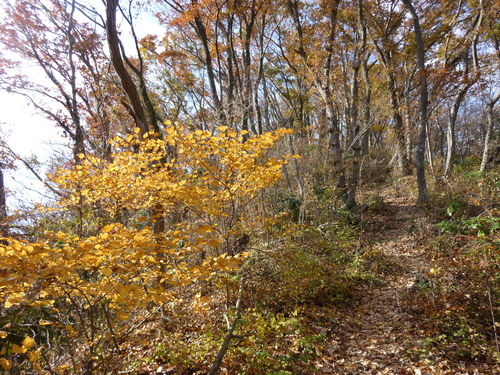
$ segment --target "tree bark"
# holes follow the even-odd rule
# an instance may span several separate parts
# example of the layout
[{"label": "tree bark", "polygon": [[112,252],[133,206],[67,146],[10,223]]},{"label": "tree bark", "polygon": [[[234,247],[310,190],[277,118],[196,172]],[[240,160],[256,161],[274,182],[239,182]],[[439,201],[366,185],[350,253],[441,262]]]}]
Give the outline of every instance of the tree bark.
[{"label": "tree bark", "polygon": [[419,134],[416,153],[416,169],[418,189],[418,203],[426,203],[428,200],[428,194],[425,176],[425,170],[424,165],[427,122],[428,93],[427,80],[427,73],[425,65],[425,51],[419,19],[411,0],[403,0],[403,2],[410,12],[413,22],[415,40],[417,47],[417,55],[420,83],[419,81],[420,91],[419,116]]},{"label": "tree bark", "polygon": [[377,39],[372,36],[373,43],[386,72],[386,79],[390,96],[391,114],[396,144],[395,143],[397,154],[397,165],[396,170],[397,174],[404,176],[408,176],[412,174],[410,161],[406,155],[405,148],[405,142],[404,125],[401,113],[401,108],[399,99],[399,95],[397,91],[396,78],[394,70],[394,59],[391,51],[386,47],[387,41],[384,41],[389,37],[385,36],[381,46],[381,44]]},{"label": "tree bark", "polygon": [[6,204],[6,194],[4,182],[4,176],[3,171],[4,170],[0,169],[0,220],[4,219],[7,215]]},{"label": "tree bark", "polygon": [[371,121],[371,108],[370,110],[371,102],[371,95],[372,91],[371,86],[371,82],[369,77],[368,58],[367,56],[363,62],[362,67],[365,86],[364,108],[363,111],[363,121],[364,133],[361,140],[361,154],[364,155],[368,154],[369,148],[370,129]]},{"label": "tree bark", "polygon": [[[7,217],[6,196],[6,192],[4,182],[4,176],[3,171],[0,167],[0,236],[7,236],[8,233],[3,222],[6,217]],[[2,240],[0,240],[0,244],[7,244]]]},{"label": "tree bark", "polygon": [[390,94],[392,111],[392,117],[394,124],[394,129],[396,140],[396,145],[398,156],[398,174],[404,176],[408,176],[412,174],[410,161],[407,157],[405,149],[405,143],[406,145],[404,130],[404,125],[400,110],[400,106],[396,86],[396,80],[393,72],[390,67],[387,72],[387,81]]},{"label": "tree bark", "polygon": [[143,103],[142,103],[136,86],[125,66],[123,58],[120,49],[120,44],[117,30],[116,19],[116,13],[119,1],[120,0],[106,0],[106,29],[108,45],[110,50],[111,60],[113,66],[121,81],[124,90],[132,106],[134,119],[137,125],[141,130],[142,135],[150,130],[144,109]]},{"label": "tree bark", "polygon": [[447,151],[444,170],[444,177],[447,178],[451,175],[453,169],[453,165],[456,148],[455,131],[455,126],[460,106],[467,92],[474,82],[475,81],[471,81],[465,83],[461,86],[460,91],[455,95],[454,100],[452,107],[449,112],[448,125],[446,136],[447,142]]},{"label": "tree bark", "polygon": [[500,98],[500,91],[497,91],[493,98],[488,102],[487,107],[486,116],[487,114],[487,126],[485,138],[484,143],[483,154],[480,168],[480,172],[483,173],[485,172],[487,162],[488,162],[489,155],[491,148],[490,144],[491,142],[491,138],[493,130],[494,120],[493,118],[494,112],[493,110],[496,103]]}]

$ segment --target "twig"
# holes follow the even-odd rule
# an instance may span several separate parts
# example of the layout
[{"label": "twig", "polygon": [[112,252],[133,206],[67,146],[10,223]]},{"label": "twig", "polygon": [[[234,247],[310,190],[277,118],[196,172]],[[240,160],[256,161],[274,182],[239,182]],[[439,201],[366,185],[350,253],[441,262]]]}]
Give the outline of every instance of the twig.
[{"label": "twig", "polygon": [[106,304],[103,302],[101,306],[102,306],[108,327],[109,327],[115,349],[117,353],[120,353],[120,348],[118,344],[114,330],[112,325],[111,320],[109,316],[109,313],[106,307]]},{"label": "twig", "polygon": [[222,345],[210,369],[207,373],[207,375],[212,375],[216,374],[220,367],[222,363],[224,356],[228,350],[231,339],[235,337],[234,332],[241,317],[241,304],[243,288],[245,277],[243,275],[239,286],[238,297],[235,308],[236,310],[236,315],[231,326],[229,328]]}]

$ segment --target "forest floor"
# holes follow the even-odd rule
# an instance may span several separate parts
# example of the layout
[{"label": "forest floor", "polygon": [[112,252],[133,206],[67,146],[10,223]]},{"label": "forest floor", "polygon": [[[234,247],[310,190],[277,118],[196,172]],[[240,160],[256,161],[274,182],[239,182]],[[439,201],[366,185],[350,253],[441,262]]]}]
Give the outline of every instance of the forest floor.
[{"label": "forest floor", "polygon": [[367,224],[361,239],[363,249],[385,259],[377,274],[378,281],[360,296],[360,301],[350,308],[343,309],[339,315],[327,351],[330,355],[317,365],[323,373],[340,374],[485,374],[500,373],[500,368],[494,364],[452,361],[446,353],[431,352],[412,360],[411,350],[420,346],[426,339],[426,322],[408,309],[408,302],[417,291],[418,286],[426,283],[426,277],[432,269],[432,262],[427,253],[428,244],[436,230],[436,221],[429,209],[415,205],[415,198],[399,192],[392,186],[380,186],[372,190],[366,190],[361,193],[366,196],[375,194],[383,198],[383,209],[378,212],[367,214],[362,220]]}]

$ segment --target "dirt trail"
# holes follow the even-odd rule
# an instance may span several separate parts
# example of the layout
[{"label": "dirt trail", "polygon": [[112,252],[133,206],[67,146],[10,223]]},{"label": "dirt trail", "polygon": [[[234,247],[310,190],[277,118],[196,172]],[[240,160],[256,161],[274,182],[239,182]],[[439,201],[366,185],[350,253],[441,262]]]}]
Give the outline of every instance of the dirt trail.
[{"label": "dirt trail", "polygon": [[324,373],[338,374],[479,374],[479,372],[464,372],[453,370],[440,369],[429,364],[413,363],[406,354],[409,342],[414,342],[424,337],[418,321],[403,310],[400,300],[420,283],[426,283],[425,276],[430,268],[423,251],[423,240],[433,228],[431,220],[426,214],[425,209],[416,206],[409,196],[398,196],[394,190],[385,188],[377,193],[384,197],[384,208],[377,214],[368,214],[364,220],[369,224],[363,236],[363,242],[369,250],[389,260],[386,270],[380,278],[382,285],[374,286],[365,293],[358,305],[340,319],[340,324],[335,330],[336,340],[332,340],[329,350],[332,360],[322,369]]}]

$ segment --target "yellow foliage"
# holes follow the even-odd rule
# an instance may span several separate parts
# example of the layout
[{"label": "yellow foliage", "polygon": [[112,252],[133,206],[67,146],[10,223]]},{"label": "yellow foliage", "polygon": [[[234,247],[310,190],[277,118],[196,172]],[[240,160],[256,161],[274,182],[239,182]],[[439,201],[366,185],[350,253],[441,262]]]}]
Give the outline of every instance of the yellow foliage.
[{"label": "yellow foliage", "polygon": [[[57,298],[85,298],[87,304],[106,301],[111,308],[125,311],[150,304],[162,304],[168,301],[172,292],[165,284],[174,286],[187,285],[198,280],[207,280],[220,271],[235,271],[241,266],[244,255],[234,257],[220,254],[230,250],[222,247],[235,223],[244,213],[244,207],[262,189],[275,183],[281,178],[281,169],[289,155],[282,160],[269,158],[268,151],[290,130],[282,130],[243,140],[243,132],[238,134],[225,126],[220,126],[216,135],[200,130],[189,132],[178,124],[174,126],[166,123],[164,141],[153,134],[140,136],[137,130],[124,138],[118,137],[113,142],[115,152],[107,160],[80,154],[81,164],[72,168],[60,169],[50,178],[68,193],[59,203],[58,209],[65,210],[86,207],[90,210],[97,208],[109,218],[117,218],[125,209],[139,218],[134,225],[112,223],[102,226],[94,235],[85,237],[63,232],[46,232],[44,237],[33,243],[13,238],[4,238],[8,245],[0,244],[0,255],[4,271],[0,277],[0,299],[6,308],[18,305],[51,306]],[[178,206],[194,214],[195,219],[179,223],[159,234],[152,231],[154,221],[159,219],[158,214],[169,215]],[[206,259],[200,264],[193,264],[193,255],[202,253],[217,255]],[[28,345],[15,348],[20,353],[24,353],[35,344],[27,340]],[[124,311],[117,319],[126,319]],[[166,152],[174,147],[175,153]]]},{"label": "yellow foliage", "polygon": [[5,371],[9,371],[12,367],[12,361],[9,360],[5,358],[0,358],[0,365]]},{"label": "yellow foliage", "polygon": [[35,362],[39,360],[41,356],[41,355],[40,351],[36,350],[38,351],[30,351],[26,354],[28,354],[28,358],[30,362]]},{"label": "yellow foliage", "polygon": [[12,353],[17,354],[22,354],[26,353],[28,349],[24,347],[20,346],[16,344],[13,344],[12,347]]},{"label": "yellow foliage", "polygon": [[29,349],[33,347],[35,344],[35,343],[34,339],[30,337],[26,337],[22,342],[22,346]]}]

